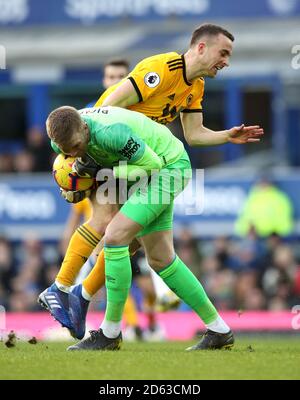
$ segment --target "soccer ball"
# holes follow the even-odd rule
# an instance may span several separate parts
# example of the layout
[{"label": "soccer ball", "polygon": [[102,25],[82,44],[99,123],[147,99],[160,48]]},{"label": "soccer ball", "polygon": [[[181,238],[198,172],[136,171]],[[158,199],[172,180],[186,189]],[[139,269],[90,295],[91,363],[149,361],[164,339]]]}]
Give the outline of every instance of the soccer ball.
[{"label": "soccer ball", "polygon": [[89,178],[79,177],[76,173],[71,170],[76,159],[76,158],[64,155],[65,154],[59,154],[54,161],[53,166],[53,176],[56,182],[62,189],[74,191],[79,190],[86,190],[91,188],[94,184],[94,178]]}]

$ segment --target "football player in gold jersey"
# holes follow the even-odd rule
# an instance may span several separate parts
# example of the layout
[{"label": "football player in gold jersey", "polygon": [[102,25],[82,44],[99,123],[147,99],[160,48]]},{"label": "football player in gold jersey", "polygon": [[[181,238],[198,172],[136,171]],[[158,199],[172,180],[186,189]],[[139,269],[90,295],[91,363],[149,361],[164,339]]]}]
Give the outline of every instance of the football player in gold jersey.
[{"label": "football player in gold jersey", "polygon": [[98,100],[94,106],[109,105],[116,102],[118,106],[124,106],[129,109],[143,113],[152,119],[162,124],[166,124],[170,122],[180,115],[180,112],[191,112],[202,113],[202,108],[201,104],[204,91],[204,80],[201,76],[191,82],[187,81],[185,56],[174,52],[156,55],[142,60],[127,77],[120,82],[106,90]]},{"label": "football player in gold jersey", "polygon": [[[203,126],[202,103],[204,91],[204,77],[214,78],[223,67],[228,67],[230,58],[232,54],[234,38],[232,34],[220,26],[209,24],[203,24],[193,32],[189,48],[185,54],[181,55],[175,52],[152,56],[141,61],[126,78],[116,85],[110,88],[100,97],[95,106],[119,106],[140,112],[160,123],[166,124],[172,121],[180,114],[181,121],[186,141],[191,146],[202,146],[219,145],[227,143],[242,144],[260,141],[260,137],[263,133],[263,129],[258,126],[247,126],[243,124],[226,130],[214,131]],[[117,211],[117,205],[107,204],[99,204],[94,200],[93,205],[93,216],[84,227],[85,231],[81,232],[81,227],[74,233],[67,251],[62,269],[56,281],[58,287],[64,289],[68,284],[69,279],[62,278],[78,272],[82,265],[82,257],[88,257],[104,234],[106,227]],[[103,262],[101,252],[95,266],[83,283],[82,296],[88,300],[105,282]],[[66,192],[62,194],[68,201],[75,202],[90,194],[86,192]]]}]

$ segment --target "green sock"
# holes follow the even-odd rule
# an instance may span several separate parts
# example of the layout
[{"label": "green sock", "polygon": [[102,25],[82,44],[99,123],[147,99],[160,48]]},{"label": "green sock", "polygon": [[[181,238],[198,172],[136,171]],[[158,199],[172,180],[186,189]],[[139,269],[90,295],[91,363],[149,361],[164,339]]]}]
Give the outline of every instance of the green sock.
[{"label": "green sock", "polygon": [[189,269],[177,255],[172,263],[159,272],[160,276],[171,290],[175,292],[178,296],[180,298],[196,312],[206,325],[216,320],[218,316],[218,312],[210,301],[201,284]]},{"label": "green sock", "polygon": [[105,275],[106,279],[105,283],[107,291],[107,303],[105,316],[105,320],[116,322],[121,321],[124,307],[129,291],[131,285],[132,273],[129,254],[128,246],[122,246],[114,247],[104,246],[105,268]]}]

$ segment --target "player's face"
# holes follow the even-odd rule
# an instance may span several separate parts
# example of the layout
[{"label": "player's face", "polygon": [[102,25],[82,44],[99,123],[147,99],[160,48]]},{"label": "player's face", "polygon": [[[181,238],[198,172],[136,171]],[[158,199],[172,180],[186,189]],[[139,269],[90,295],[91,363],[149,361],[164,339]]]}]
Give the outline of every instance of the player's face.
[{"label": "player's face", "polygon": [[67,144],[60,146],[59,146],[63,153],[72,157],[82,157],[85,155],[88,142],[89,134],[88,128],[86,124],[85,123],[83,130],[75,133],[74,134],[71,142]]},{"label": "player's face", "polygon": [[104,88],[106,89],[113,85],[117,83],[121,80],[126,77],[129,71],[128,70],[125,66],[114,66],[109,65],[104,68],[103,84]]},{"label": "player's face", "polygon": [[213,78],[217,75],[218,70],[229,66],[229,60],[232,54],[232,41],[227,37],[221,34],[207,41],[205,46],[202,52],[201,63],[201,67],[204,71],[204,75]]}]

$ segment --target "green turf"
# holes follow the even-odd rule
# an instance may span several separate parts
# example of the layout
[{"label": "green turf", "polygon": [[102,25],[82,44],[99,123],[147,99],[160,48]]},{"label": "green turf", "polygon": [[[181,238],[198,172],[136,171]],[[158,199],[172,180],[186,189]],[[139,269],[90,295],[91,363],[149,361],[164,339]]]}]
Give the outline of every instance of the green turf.
[{"label": "green turf", "polygon": [[181,342],[157,343],[124,343],[122,349],[117,352],[87,352],[69,353],[64,350],[71,343],[51,343],[41,342],[35,345],[18,342],[15,348],[6,348],[4,342],[0,343],[0,379],[95,379],[99,380],[110,379],[198,379],[300,379],[300,343],[299,338],[292,337],[274,338],[244,338],[236,339],[236,345],[232,350],[196,352],[184,352],[184,348],[191,343]]}]

